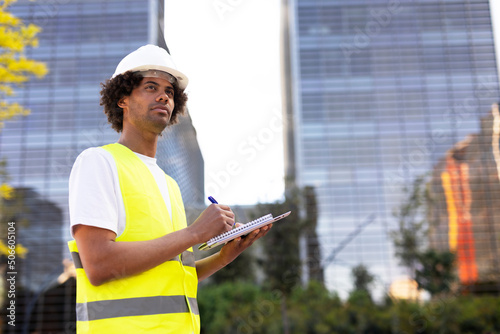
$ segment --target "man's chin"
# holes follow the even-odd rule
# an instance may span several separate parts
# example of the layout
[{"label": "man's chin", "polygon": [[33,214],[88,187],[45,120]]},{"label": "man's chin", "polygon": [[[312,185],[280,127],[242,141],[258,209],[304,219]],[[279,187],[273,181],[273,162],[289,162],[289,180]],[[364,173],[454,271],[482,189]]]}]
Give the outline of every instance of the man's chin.
[{"label": "man's chin", "polygon": [[162,131],[159,131],[158,136],[160,136],[160,137],[167,132],[168,126],[169,128],[170,123],[166,125],[160,130]]}]

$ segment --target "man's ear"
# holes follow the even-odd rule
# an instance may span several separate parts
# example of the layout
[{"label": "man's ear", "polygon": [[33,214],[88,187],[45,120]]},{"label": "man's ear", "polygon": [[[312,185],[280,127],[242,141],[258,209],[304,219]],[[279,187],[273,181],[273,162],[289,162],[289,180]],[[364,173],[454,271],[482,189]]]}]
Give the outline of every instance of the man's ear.
[{"label": "man's ear", "polygon": [[128,97],[122,97],[117,103],[118,107],[122,108],[122,109],[128,106]]}]

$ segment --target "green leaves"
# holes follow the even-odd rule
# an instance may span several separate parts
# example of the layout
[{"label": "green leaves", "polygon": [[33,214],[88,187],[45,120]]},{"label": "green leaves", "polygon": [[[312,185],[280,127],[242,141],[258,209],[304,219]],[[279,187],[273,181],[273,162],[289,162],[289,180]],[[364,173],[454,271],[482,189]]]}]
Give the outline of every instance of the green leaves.
[{"label": "green leaves", "polygon": [[[483,334],[500,332],[500,298],[493,296],[453,296],[437,298],[424,302],[397,300],[387,304],[374,302],[365,291],[355,290],[346,301],[341,300],[336,293],[328,291],[321,283],[312,281],[307,287],[295,287],[286,302],[287,313],[290,333],[310,334],[401,333],[438,333],[461,334],[466,333]],[[281,309],[282,296],[276,291],[269,290],[254,284],[239,282],[228,282],[218,285],[208,285],[201,287],[198,296],[203,334],[238,333],[270,334],[284,333]]]},{"label": "green leaves", "polygon": [[407,267],[411,276],[418,284],[419,289],[426,290],[433,296],[443,293],[447,293],[451,291],[451,286],[455,279],[454,270],[455,258],[454,254],[448,251],[440,251],[430,248],[428,244],[428,232],[430,225],[427,215],[432,200],[428,193],[426,176],[421,176],[416,178],[411,187],[405,189],[405,200],[398,208],[394,215],[397,219],[399,224],[398,229],[391,233],[395,248],[395,254],[399,259],[401,264]]},{"label": "green leaves", "polygon": [[447,250],[442,252],[430,249],[423,252],[419,255],[419,260],[421,267],[416,270],[416,280],[420,288],[426,290],[432,295],[449,292],[452,284],[456,278],[453,271],[455,260],[455,255]]}]

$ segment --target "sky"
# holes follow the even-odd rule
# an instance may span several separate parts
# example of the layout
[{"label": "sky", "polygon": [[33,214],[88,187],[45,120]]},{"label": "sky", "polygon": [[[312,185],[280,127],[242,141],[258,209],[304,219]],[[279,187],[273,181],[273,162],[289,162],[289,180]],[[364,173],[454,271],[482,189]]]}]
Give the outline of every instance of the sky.
[{"label": "sky", "polygon": [[282,198],[284,187],[283,129],[281,112],[279,15],[280,0],[261,0],[245,1],[241,0],[187,1],[165,0],[165,40],[179,70],[188,76],[189,84],[186,90],[189,98],[188,107],[195,128],[205,165],[205,196],[213,196],[220,203],[232,205],[250,205],[260,202],[272,202]]}]

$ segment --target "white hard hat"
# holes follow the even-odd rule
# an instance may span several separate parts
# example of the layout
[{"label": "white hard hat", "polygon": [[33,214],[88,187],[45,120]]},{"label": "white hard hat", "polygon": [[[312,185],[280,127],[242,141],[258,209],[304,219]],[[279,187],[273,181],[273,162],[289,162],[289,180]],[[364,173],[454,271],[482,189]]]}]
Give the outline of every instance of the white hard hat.
[{"label": "white hard hat", "polygon": [[186,75],[177,70],[172,58],[170,54],[163,48],[151,44],[147,44],[132,52],[123,58],[118,65],[115,72],[111,78],[129,71],[143,71],[154,70],[166,72],[170,74],[176,78],[179,88],[183,90],[185,89],[188,83],[188,79]]}]

